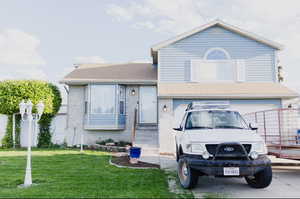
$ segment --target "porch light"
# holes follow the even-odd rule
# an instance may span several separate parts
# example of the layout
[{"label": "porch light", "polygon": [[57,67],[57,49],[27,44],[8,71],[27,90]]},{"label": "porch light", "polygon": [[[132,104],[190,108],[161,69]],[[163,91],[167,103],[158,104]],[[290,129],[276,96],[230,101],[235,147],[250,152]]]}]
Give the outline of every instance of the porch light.
[{"label": "porch light", "polygon": [[165,104],[163,107],[163,111],[166,112],[167,112],[167,106]]},{"label": "porch light", "polygon": [[21,113],[22,119],[23,119],[26,109],[27,106],[25,102],[24,101],[23,99],[19,105],[20,115]]},{"label": "porch light", "polygon": [[33,104],[32,104],[31,100],[28,100],[26,106],[26,113],[27,115],[31,115],[32,113]]},{"label": "porch light", "polygon": [[45,105],[44,105],[42,101],[40,101],[36,106],[39,118],[41,118],[42,115],[44,110]]},{"label": "porch light", "polygon": [[131,95],[134,96],[136,92],[135,89],[132,89],[131,91]]}]

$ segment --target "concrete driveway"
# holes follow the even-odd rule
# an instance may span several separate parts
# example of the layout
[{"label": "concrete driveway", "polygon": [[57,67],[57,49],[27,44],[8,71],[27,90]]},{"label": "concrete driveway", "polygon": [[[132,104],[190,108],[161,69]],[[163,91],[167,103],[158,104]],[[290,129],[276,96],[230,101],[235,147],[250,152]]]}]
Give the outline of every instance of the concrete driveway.
[{"label": "concrete driveway", "polygon": [[225,196],[229,198],[262,198],[266,197],[270,198],[283,198],[300,197],[300,167],[273,167],[273,179],[272,184],[268,187],[264,189],[255,189],[248,186],[243,178],[224,178],[204,177],[200,177],[198,183],[197,187],[193,189],[194,196],[197,198],[201,198],[209,193],[214,194],[218,193],[222,196]]},{"label": "concrete driveway", "polygon": [[[229,198],[300,198],[300,161],[281,159],[270,156],[269,157],[271,160],[273,165],[281,165],[279,166],[273,166],[273,177],[272,184],[268,187],[264,189],[255,189],[248,186],[244,178],[217,178],[204,176],[199,178],[197,186],[192,190],[194,194],[195,198],[201,198],[206,195],[216,196],[215,194]],[[173,157],[169,156],[147,156],[142,158],[143,161],[153,163],[160,164],[161,168],[166,170],[170,170],[176,172],[177,168],[177,163]],[[289,165],[287,166],[281,166],[283,165]]]},{"label": "concrete driveway", "polygon": [[[217,196],[214,194],[219,194],[219,196],[225,196],[228,198],[294,198],[300,198],[300,161],[289,160],[285,159],[281,159],[270,156],[273,165],[282,165],[280,166],[273,166],[273,177],[272,184],[268,187],[264,189],[255,189],[248,186],[244,178],[225,178],[203,177],[199,177],[198,185],[192,190],[196,198],[200,198],[208,194],[213,194],[210,196]],[[159,161],[162,169],[171,170],[176,172],[177,167],[177,163],[173,157],[160,156]],[[289,165],[287,166],[281,166],[283,165]]]}]

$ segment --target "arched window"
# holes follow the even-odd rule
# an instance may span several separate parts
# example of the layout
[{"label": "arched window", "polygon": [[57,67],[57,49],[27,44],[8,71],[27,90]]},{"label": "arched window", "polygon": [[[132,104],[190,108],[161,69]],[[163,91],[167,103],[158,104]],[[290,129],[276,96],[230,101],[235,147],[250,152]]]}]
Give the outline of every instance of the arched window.
[{"label": "arched window", "polygon": [[196,63],[192,68],[192,81],[234,81],[235,75],[233,60],[231,60],[231,58],[228,52],[221,48],[210,48],[205,54],[204,59],[199,61],[197,65]]},{"label": "arched window", "polygon": [[229,53],[225,50],[221,48],[212,48],[208,50],[205,54],[204,58],[207,60],[226,60],[231,59]]}]

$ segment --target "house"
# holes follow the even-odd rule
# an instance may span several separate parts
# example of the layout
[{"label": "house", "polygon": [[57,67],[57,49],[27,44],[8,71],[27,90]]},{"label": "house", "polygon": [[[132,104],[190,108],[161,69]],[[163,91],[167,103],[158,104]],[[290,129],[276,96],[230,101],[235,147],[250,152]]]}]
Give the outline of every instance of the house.
[{"label": "house", "polygon": [[151,49],[152,63],[130,63],[106,65],[102,64],[81,64],[60,82],[69,86],[68,105],[68,142],[74,144],[79,139],[77,135],[84,134],[85,144],[93,144],[99,139],[111,138],[117,140],[130,140],[133,120],[134,109],[138,106],[137,144],[138,143],[158,148],[160,153],[171,153],[175,150],[172,128],[179,123],[178,119],[182,115],[186,105],[192,101],[230,103],[232,109],[236,109],[243,113],[253,111],[277,108],[281,107],[284,101],[298,96],[299,95],[279,83],[277,77],[277,52],[284,47],[279,44],[221,21],[216,20],[153,46]]}]

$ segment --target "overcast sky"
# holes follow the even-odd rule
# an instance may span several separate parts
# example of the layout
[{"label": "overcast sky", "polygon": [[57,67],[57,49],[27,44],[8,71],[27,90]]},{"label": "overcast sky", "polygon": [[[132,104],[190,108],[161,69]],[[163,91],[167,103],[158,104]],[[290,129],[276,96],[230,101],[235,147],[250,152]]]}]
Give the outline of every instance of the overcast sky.
[{"label": "overcast sky", "polygon": [[111,62],[150,61],[150,47],[159,42],[203,24],[211,20],[218,18],[227,22],[263,36],[284,45],[285,49],[279,53],[280,61],[284,68],[286,84],[295,89],[300,87],[300,46],[300,0],[294,0],[254,0],[248,1],[238,0],[100,0],[0,0],[0,79],[43,79],[56,82],[72,69],[73,63],[92,62]]}]

